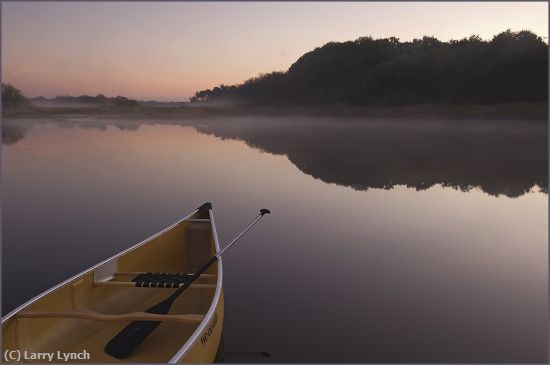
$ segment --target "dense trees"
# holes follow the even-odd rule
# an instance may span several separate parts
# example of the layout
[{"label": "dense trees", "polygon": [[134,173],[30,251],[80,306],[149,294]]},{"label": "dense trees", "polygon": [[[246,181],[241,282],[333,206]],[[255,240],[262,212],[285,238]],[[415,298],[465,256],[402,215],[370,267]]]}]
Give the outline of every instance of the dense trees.
[{"label": "dense trees", "polygon": [[[50,101],[58,102],[80,104],[91,104],[100,106],[101,105],[128,106],[136,106],[139,104],[136,100],[121,96],[111,97],[107,97],[102,94],[95,95],[97,96],[81,95],[76,97],[70,96],[57,96]],[[43,98],[42,98],[42,100],[48,100]]]},{"label": "dense trees", "polygon": [[85,106],[89,112],[93,106],[95,110],[102,109],[106,110],[110,108],[125,109],[138,107],[141,104],[136,100],[121,96],[111,97],[107,97],[103,94],[99,94],[95,96],[84,95],[76,96],[59,96],[49,99],[42,96],[29,99],[24,96],[21,91],[9,84],[2,83],[2,105],[3,111],[11,113],[28,112],[32,111],[38,113],[47,111],[49,113],[53,111],[52,107],[64,108],[71,107],[73,112]]},{"label": "dense trees", "polygon": [[22,106],[27,102],[21,91],[9,84],[2,83],[2,108],[8,110],[17,108]]},{"label": "dense trees", "polygon": [[292,105],[307,105],[341,103],[359,105],[398,105],[424,103],[471,103],[476,104],[518,102],[545,102],[548,97],[548,46],[541,38],[528,31],[513,32],[509,30],[495,36],[491,41],[485,41],[477,36],[446,42],[442,42],[433,37],[425,37],[408,42],[401,42],[396,38],[375,39],[368,37],[341,43],[331,42],[303,55],[285,72],[273,72],[250,79],[239,85],[228,86],[224,85],[197,92],[191,102],[212,102],[235,101],[249,104]]}]

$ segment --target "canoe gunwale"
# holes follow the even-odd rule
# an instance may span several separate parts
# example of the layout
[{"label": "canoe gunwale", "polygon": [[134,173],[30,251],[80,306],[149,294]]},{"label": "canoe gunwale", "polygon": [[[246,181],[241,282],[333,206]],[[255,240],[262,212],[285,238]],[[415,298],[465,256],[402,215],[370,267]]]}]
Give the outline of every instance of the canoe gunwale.
[{"label": "canoe gunwale", "polygon": [[138,243],[114,255],[79,273],[50,288],[27,301],[2,317],[2,324],[33,303],[54,291],[64,286],[97,269],[105,264],[126,254],[138,248],[161,235],[170,230],[199,211],[199,209],[195,209],[194,211],[166,228]]},{"label": "canoe gunwale", "polygon": [[[210,306],[201,323],[196,329],[190,338],[186,342],[172,357],[167,363],[177,363],[181,361],[193,347],[208,324],[213,317],[221,297],[223,280],[222,259],[220,256],[217,260],[217,278],[216,287],[213,299]],[[211,225],[216,251],[216,253],[219,253],[221,249],[218,238],[213,211],[213,210],[209,208],[209,213]]]}]

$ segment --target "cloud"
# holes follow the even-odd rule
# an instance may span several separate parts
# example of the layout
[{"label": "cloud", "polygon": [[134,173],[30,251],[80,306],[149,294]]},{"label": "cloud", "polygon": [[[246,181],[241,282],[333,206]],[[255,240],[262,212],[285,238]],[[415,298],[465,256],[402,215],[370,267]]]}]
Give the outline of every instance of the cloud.
[{"label": "cloud", "polygon": [[282,49],[283,50],[278,50],[277,53],[278,53],[280,57],[287,58],[292,57],[292,55],[288,50]]},{"label": "cloud", "polygon": [[27,67],[23,68],[17,69],[11,72],[11,76],[13,77],[17,77],[19,76],[33,71],[33,69],[29,67]]}]

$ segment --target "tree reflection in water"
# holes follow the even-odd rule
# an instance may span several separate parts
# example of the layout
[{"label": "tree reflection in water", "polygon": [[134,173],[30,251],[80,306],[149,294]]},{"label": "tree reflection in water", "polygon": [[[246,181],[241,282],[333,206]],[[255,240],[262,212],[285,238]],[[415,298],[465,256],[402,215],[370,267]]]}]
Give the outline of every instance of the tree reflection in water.
[{"label": "tree reflection in water", "polygon": [[[53,121],[59,127],[75,127],[103,129],[111,125],[124,130],[133,131],[143,124],[191,125],[201,132],[225,139],[242,140],[248,145],[266,152],[284,155],[303,172],[325,182],[351,187],[357,190],[372,188],[390,189],[398,184],[422,190],[438,184],[466,191],[478,186],[488,194],[518,197],[536,188],[548,192],[547,164],[547,123],[538,121],[442,120],[387,119],[367,120],[295,117],[202,118],[198,121],[121,119],[103,120],[85,118]],[[13,119],[4,122],[2,126],[2,141],[5,146],[17,143],[34,124],[52,121]]]}]

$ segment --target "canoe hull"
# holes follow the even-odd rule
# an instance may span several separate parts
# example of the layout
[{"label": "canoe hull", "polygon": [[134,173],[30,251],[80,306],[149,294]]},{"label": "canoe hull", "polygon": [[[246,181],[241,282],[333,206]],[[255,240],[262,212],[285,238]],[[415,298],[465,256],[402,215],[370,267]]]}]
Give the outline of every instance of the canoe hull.
[{"label": "canoe hull", "polygon": [[224,317],[224,301],[223,290],[221,296],[213,315],[203,332],[199,335],[199,339],[185,356],[178,360],[177,362],[186,363],[209,363],[214,362],[221,340]]},{"label": "canoe hull", "polygon": [[[223,321],[223,273],[221,258],[175,301],[169,313],[172,316],[194,316],[201,319],[193,323],[163,321],[151,335],[126,359],[116,359],[103,352],[105,344],[128,324],[128,320],[116,320],[117,315],[141,312],[169,296],[176,289],[155,287],[136,287],[133,281],[140,272],[167,273],[194,273],[198,262],[206,262],[209,256],[220,251],[212,209],[206,212],[197,210],[159,233],[48,290],[10,313],[2,319],[2,342],[4,350],[18,350],[22,360],[12,359],[18,362],[44,362],[44,359],[34,359],[24,358],[27,353],[42,353],[69,354],[86,352],[90,354],[89,358],[71,359],[71,362],[154,362],[158,363],[191,362],[213,362],[221,336]],[[111,321],[77,318],[24,318],[25,313],[80,313],[84,311],[104,315],[115,321]],[[154,281],[146,284],[159,286]]]}]

